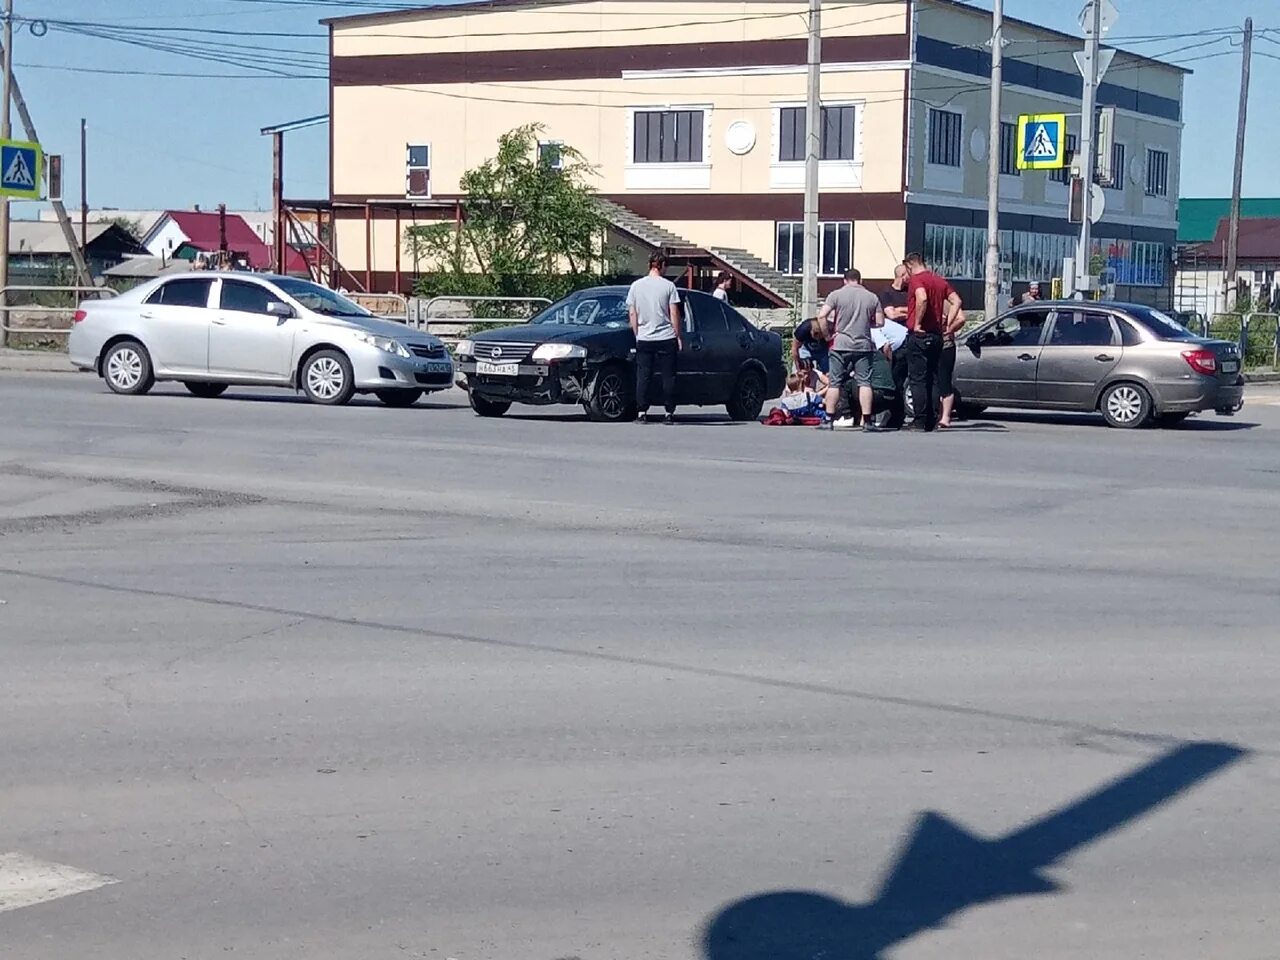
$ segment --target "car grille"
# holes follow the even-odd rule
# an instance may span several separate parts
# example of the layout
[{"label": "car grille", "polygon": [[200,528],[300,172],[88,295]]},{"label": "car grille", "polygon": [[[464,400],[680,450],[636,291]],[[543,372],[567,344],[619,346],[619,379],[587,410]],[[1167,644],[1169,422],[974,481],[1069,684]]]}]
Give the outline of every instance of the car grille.
[{"label": "car grille", "polygon": [[417,383],[423,385],[447,385],[451,383],[451,372],[443,372],[441,373],[416,373],[415,378]]},{"label": "car grille", "polygon": [[428,345],[410,344],[409,349],[415,356],[423,358],[433,359],[444,358],[446,351],[443,345]]},{"label": "car grille", "polygon": [[474,357],[479,361],[509,363],[526,361],[532,353],[536,345],[529,343],[518,343],[483,341],[476,341],[474,345]]}]

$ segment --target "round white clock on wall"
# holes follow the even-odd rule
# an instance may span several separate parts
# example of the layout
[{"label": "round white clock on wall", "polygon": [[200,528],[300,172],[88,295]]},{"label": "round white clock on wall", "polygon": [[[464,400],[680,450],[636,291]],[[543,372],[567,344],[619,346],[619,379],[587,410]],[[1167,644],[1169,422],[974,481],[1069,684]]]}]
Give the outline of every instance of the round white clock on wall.
[{"label": "round white clock on wall", "polygon": [[987,139],[985,134],[979,130],[975,130],[971,135],[969,147],[971,156],[975,162],[981,162],[985,160],[987,155]]},{"label": "round white clock on wall", "polygon": [[740,156],[749,153],[754,147],[757,139],[755,128],[749,121],[737,120],[728,125],[725,134],[725,143],[730,152]]}]

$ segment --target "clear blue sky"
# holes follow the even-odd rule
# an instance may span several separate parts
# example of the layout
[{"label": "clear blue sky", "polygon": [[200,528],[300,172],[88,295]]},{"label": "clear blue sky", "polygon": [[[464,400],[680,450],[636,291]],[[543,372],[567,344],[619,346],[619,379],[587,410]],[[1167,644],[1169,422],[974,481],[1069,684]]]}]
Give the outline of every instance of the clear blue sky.
[{"label": "clear blue sky", "polygon": [[[327,88],[323,77],[326,47],[319,18],[376,8],[376,0],[325,2],[306,0],[15,0],[15,16],[48,18],[49,32],[38,38],[21,25],[14,44],[16,71],[47,150],[68,155],[68,194],[78,193],[78,133],[80,116],[89,119],[89,192],[91,205],[127,208],[227,204],[233,207],[267,207],[270,199],[270,144],[258,132],[261,127],[327,111]],[[1270,115],[1280,90],[1280,25],[1280,2],[1267,0],[1114,0],[1121,14],[1111,36],[1117,44],[1154,57],[1165,54],[1197,71],[1187,80],[1183,153],[1182,196],[1228,195],[1240,65],[1239,48],[1228,38],[1186,35],[1241,25],[1252,14],[1256,30],[1275,29],[1256,40],[1244,191],[1247,195],[1280,195],[1280,130]],[[327,131],[322,127],[288,135],[286,191],[293,198],[327,195]],[[1074,32],[1080,0],[1006,0],[1006,14]],[[159,74],[256,74],[260,71],[218,61],[230,57],[296,78],[218,79]],[[148,31],[155,26],[242,32],[248,36]],[[181,52],[156,51],[151,46],[183,44]],[[35,211],[19,202],[14,215],[31,216]],[[387,7],[406,6],[405,0],[389,0]],[[268,37],[264,33],[316,35]],[[87,72],[135,71],[137,75]]]}]

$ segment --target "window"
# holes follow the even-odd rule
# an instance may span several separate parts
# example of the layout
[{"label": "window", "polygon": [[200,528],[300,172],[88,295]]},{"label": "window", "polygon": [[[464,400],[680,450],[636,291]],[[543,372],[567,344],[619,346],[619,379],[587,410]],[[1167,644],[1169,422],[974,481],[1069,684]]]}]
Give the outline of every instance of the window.
[{"label": "window", "polygon": [[[819,274],[823,276],[840,276],[852,266],[852,222],[824,222],[819,224],[820,245],[819,252]],[[804,224],[800,222],[778,222],[776,229],[776,269],[781,273],[797,275],[803,273],[804,257]]]},{"label": "window", "polygon": [[662,111],[635,111],[634,119],[633,162],[638,163],[703,163],[704,110],[666,110]]},{"label": "window", "polygon": [[198,307],[203,308],[208,306],[210,290],[213,281],[209,279],[184,278],[168,281],[149,296],[146,302],[150,304],[160,304],[168,306]]},{"label": "window", "polygon": [[[821,107],[820,150],[820,160],[827,161],[845,160],[851,161],[856,159],[857,106],[851,105],[834,105]],[[806,157],[806,107],[784,107],[779,110],[779,162],[795,162],[804,161]]]},{"label": "window", "polygon": [[1095,182],[1102,186],[1113,189],[1122,190],[1124,186],[1126,155],[1126,145],[1115,141],[1112,146],[1109,178],[1104,179],[1099,170],[1095,175]]},{"label": "window", "polygon": [[989,334],[985,334],[982,341],[985,346],[988,342],[992,346],[1033,347],[1039,345],[1044,327],[1049,315],[1048,311],[1022,311],[998,321]]},{"label": "window", "polygon": [[729,333],[729,326],[721,302],[703,293],[697,292],[688,294],[688,299],[693,308],[696,333],[705,335],[724,334]]},{"label": "window", "polygon": [[430,167],[431,149],[429,145],[407,145],[406,198],[430,198]]},{"label": "window", "polygon": [[226,310],[260,314],[267,314],[267,304],[277,299],[265,288],[257,284],[240,281],[223,280],[220,298],[221,309]]},{"label": "window", "polygon": [[1000,127],[1000,166],[999,171],[1001,175],[1014,176],[1020,176],[1020,171],[1017,165],[1017,124],[1001,122]]},{"label": "window", "polygon": [[534,317],[530,322],[536,324],[586,326],[597,326],[615,329],[629,325],[629,314],[624,293],[595,294],[584,292],[571,295],[548,308]]},{"label": "window", "polygon": [[1147,196],[1158,197],[1168,197],[1169,154],[1166,150],[1148,149],[1147,154],[1145,192]]},{"label": "window", "polygon": [[932,164],[951,167],[961,167],[962,116],[958,113],[932,108],[929,111],[929,133],[928,162]]},{"label": "window", "polygon": [[1057,315],[1049,344],[1059,346],[1075,346],[1102,347],[1114,345],[1115,337],[1109,315],[1102,313],[1088,313],[1080,311],[1064,311]]},{"label": "window", "polygon": [[1078,135],[1067,133],[1065,140],[1065,165],[1060,169],[1050,171],[1049,179],[1062,184],[1066,184],[1070,181],[1071,163],[1078,148]]},{"label": "window", "polygon": [[552,170],[563,170],[563,141],[538,141],[538,159],[540,163]]}]

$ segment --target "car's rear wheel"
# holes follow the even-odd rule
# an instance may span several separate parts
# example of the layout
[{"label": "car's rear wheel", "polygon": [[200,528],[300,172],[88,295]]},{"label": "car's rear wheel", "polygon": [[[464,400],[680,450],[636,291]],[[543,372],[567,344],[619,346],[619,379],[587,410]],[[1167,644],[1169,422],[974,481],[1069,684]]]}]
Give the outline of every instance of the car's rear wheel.
[{"label": "car's rear wheel", "polygon": [[1131,383],[1117,383],[1107,388],[1101,396],[1099,410],[1110,427],[1129,429],[1141,427],[1149,421],[1152,415],[1153,406],[1150,394],[1142,386]]},{"label": "car's rear wheel", "polygon": [[402,408],[412,406],[423,394],[423,390],[413,389],[387,389],[374,391],[375,395],[380,402],[390,407]]},{"label": "car's rear wheel", "polygon": [[154,384],[154,377],[149,354],[142,344],[133,340],[126,340],[115,344],[107,352],[102,361],[103,376],[108,386],[113,392],[124,395],[141,395],[147,393]]},{"label": "car's rear wheel", "polygon": [[1170,412],[1161,414],[1157,416],[1157,422],[1160,427],[1167,428],[1174,428],[1180,426],[1190,416],[1189,412]]},{"label": "car's rear wheel", "polygon": [[349,359],[337,350],[321,350],[309,357],[303,365],[300,378],[302,389],[311,402],[324,405],[342,405],[348,403],[355,391],[353,371]]},{"label": "car's rear wheel", "polygon": [[216,398],[226,391],[229,384],[199,381],[184,381],[183,385],[193,396],[204,398]]},{"label": "car's rear wheel", "polygon": [[634,419],[636,415],[633,383],[625,367],[616,363],[605,366],[595,376],[585,406],[590,419],[600,422],[620,422]]},{"label": "car's rear wheel", "polygon": [[758,370],[748,369],[741,373],[735,386],[733,394],[726,406],[730,418],[736,421],[747,421],[757,419],[762,411],[765,400],[766,387],[763,375]]},{"label": "car's rear wheel", "polygon": [[473,389],[469,395],[471,408],[481,417],[500,417],[509,411],[512,402],[491,399],[478,395]]}]

